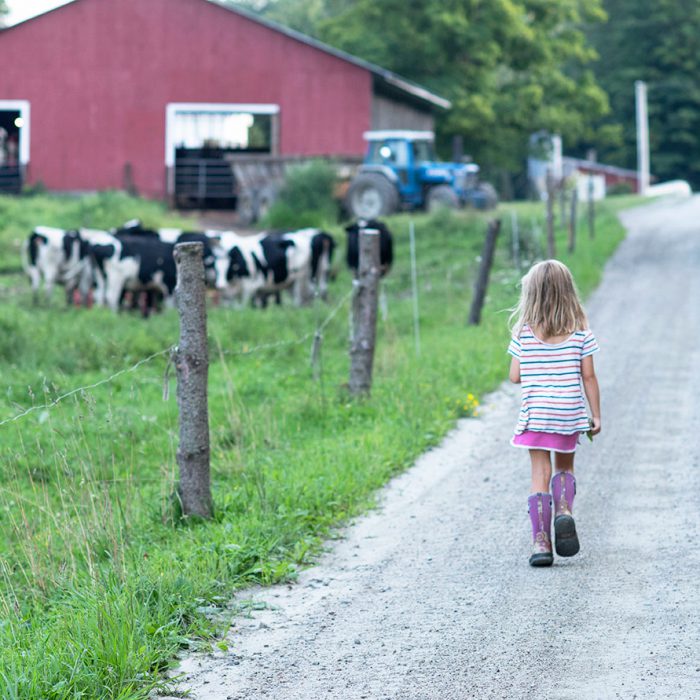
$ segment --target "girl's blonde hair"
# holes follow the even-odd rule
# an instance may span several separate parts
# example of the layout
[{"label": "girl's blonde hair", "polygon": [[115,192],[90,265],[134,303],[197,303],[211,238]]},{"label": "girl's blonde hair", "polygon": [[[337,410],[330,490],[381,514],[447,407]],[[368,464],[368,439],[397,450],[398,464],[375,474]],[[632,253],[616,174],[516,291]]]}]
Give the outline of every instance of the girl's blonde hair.
[{"label": "girl's blonde hair", "polygon": [[556,260],[545,260],[534,265],[522,279],[520,299],[510,318],[513,336],[518,337],[525,324],[536,329],[547,338],[571,333],[588,328],[588,321],[580,300],[573,277],[567,266]]}]

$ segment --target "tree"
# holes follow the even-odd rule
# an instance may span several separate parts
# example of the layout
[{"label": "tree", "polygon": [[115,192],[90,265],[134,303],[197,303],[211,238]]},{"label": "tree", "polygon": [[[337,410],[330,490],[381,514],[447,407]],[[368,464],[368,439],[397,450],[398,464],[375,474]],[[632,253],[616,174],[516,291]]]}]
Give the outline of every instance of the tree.
[{"label": "tree", "polygon": [[403,0],[384,0],[381,4],[368,0],[328,0],[346,7],[320,25],[322,39],[390,68],[450,98],[455,108],[438,123],[442,144],[455,134],[464,136],[474,156],[489,169],[519,170],[525,158],[529,133],[543,129],[562,134],[566,143],[592,137],[590,125],[608,110],[607,99],[587,65],[596,57],[582,30],[582,24],[605,19],[598,0],[587,2],[579,0],[466,0],[407,2]]},{"label": "tree", "polygon": [[454,134],[464,137],[471,153],[490,169],[520,170],[525,159],[529,133],[543,129],[561,133],[567,142],[592,137],[591,124],[600,119],[608,109],[607,99],[587,65],[596,57],[581,27],[605,18],[598,0],[397,0],[266,0],[256,6],[266,17],[292,23],[330,44],[390,69],[429,88],[453,101],[453,109],[438,122],[439,142],[444,150]]},{"label": "tree", "polygon": [[700,67],[700,4],[693,2],[680,3],[673,0],[605,0],[605,6],[611,20],[606,26],[590,27],[588,34],[602,57],[596,67],[597,77],[610,95],[614,120],[608,120],[607,127],[619,123],[621,136],[618,143],[601,151],[602,157],[631,168],[636,167],[634,80],[644,80],[648,83],[652,172],[661,179],[687,178],[694,187],[700,187]]}]

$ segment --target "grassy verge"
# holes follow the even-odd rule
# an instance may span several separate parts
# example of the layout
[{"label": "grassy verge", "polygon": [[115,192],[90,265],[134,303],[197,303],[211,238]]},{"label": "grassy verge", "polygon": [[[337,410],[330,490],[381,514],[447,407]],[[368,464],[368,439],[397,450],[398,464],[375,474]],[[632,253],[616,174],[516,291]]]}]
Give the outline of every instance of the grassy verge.
[{"label": "grassy verge", "polygon": [[[333,527],[371,506],[376,489],[441,438],[459,416],[471,414],[477,405],[468,395],[480,396],[499,385],[506,373],[507,309],[515,302],[519,273],[512,267],[508,208],[503,209],[505,221],[481,327],[465,327],[486,217],[472,213],[416,217],[421,319],[421,356],[414,353],[408,246],[408,216],[397,216],[390,222],[396,236],[396,264],[385,284],[387,317],[380,322],[372,398],[350,402],[343,387],[348,375],[347,340],[349,275],[341,269],[328,308],[248,310],[212,309],[209,320],[211,343],[210,395],[213,487],[217,513],[213,522],[184,524],[176,519],[171,496],[176,478],[177,417],[173,398],[163,402],[164,356],[47,408],[61,393],[98,381],[168,347],[177,339],[177,315],[169,312],[145,322],[136,317],[105,312],[32,307],[17,277],[0,307],[1,422],[34,406],[37,410],[0,427],[0,698],[144,698],[163,683],[161,673],[178,649],[200,643],[215,632],[210,613],[222,609],[236,587],[293,579],[296,571],[313,560]],[[582,234],[574,256],[562,255],[586,295],[598,282],[603,265],[623,236],[611,202],[599,208],[595,241]],[[0,229],[0,252],[16,256],[16,240],[36,224],[75,225],[75,201],[67,212],[54,199],[0,201],[0,210],[21,219]],[[539,205],[517,205],[522,232],[533,258],[541,247],[542,211]],[[313,381],[309,362],[310,341],[298,342],[340,303],[324,332],[321,381]],[[118,213],[98,198],[92,204],[105,207],[104,218],[78,222],[104,226],[138,215],[143,204],[118,197]],[[160,224],[163,211],[151,210],[150,224]],[[558,232],[558,247],[563,250],[565,234]],[[256,350],[258,345],[286,343]]]}]

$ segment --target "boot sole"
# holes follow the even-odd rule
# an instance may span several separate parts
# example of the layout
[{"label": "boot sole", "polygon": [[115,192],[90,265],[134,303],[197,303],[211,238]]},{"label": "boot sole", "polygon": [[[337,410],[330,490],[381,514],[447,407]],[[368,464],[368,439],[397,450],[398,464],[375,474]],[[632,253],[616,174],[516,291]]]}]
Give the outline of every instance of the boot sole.
[{"label": "boot sole", "polygon": [[545,552],[541,553],[532,554],[529,559],[529,564],[534,567],[542,567],[551,566],[553,563],[553,555],[550,553]]},{"label": "boot sole", "polygon": [[555,547],[556,553],[562,557],[571,557],[578,553],[580,548],[573,517],[569,515],[560,515],[554,518]]}]

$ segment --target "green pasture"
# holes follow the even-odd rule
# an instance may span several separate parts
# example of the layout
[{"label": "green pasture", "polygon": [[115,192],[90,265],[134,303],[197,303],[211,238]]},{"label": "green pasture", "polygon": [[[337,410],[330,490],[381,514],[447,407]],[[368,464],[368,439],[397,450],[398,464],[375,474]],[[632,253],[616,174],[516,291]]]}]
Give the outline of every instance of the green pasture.
[{"label": "green pasture", "polygon": [[[8,699],[143,698],[164,683],[163,672],[178,650],[215,642],[226,623],[227,604],[236,588],[293,579],[297,571],[314,560],[333,528],[373,505],[375,490],[440,439],[459,417],[473,414],[476,402],[506,377],[507,310],[515,302],[519,275],[511,259],[511,207],[501,207],[503,226],[481,327],[466,327],[466,320],[488,215],[465,212],[416,216],[422,354],[414,350],[407,214],[389,220],[396,239],[395,265],[384,284],[386,317],[380,315],[374,386],[370,399],[351,401],[345,389],[348,373],[348,295],[351,285],[340,247],[330,303],[299,309],[286,305],[261,311],[210,308],[210,407],[213,493],[217,512],[212,522],[182,522],[173,495],[176,479],[177,417],[172,379],[169,400],[163,398],[168,347],[177,342],[178,315],[172,310],[145,321],[133,314],[64,308],[58,291],[50,305],[32,306],[27,283],[18,271],[20,244],[34,225],[106,227],[140,215],[150,225],[176,225],[182,220],[156,204],[110,194],[75,199],[47,196],[0,199],[0,400],[0,697]],[[559,256],[571,267],[584,295],[597,285],[604,263],[624,235],[615,213],[623,204],[613,200],[599,207],[594,241],[582,227],[575,254]],[[542,257],[544,242],[543,206],[536,203],[516,205],[526,261]],[[320,379],[314,380],[310,364],[311,334],[335,311],[324,328]],[[53,406],[57,398],[76,388],[93,385],[157,353],[157,357],[98,386],[76,392]],[[565,232],[558,226],[558,250],[565,250]],[[342,243],[342,228],[329,227]]]}]

